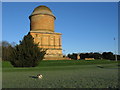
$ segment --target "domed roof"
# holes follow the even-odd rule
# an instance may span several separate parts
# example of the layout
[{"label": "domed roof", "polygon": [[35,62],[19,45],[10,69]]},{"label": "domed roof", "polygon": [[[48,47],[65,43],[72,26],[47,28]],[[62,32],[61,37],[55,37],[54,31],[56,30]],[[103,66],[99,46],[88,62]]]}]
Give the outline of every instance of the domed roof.
[{"label": "domed roof", "polygon": [[52,12],[47,6],[42,5],[37,7],[36,7],[30,16],[30,17],[34,15],[41,14],[45,14],[53,16],[55,18],[54,14]]}]

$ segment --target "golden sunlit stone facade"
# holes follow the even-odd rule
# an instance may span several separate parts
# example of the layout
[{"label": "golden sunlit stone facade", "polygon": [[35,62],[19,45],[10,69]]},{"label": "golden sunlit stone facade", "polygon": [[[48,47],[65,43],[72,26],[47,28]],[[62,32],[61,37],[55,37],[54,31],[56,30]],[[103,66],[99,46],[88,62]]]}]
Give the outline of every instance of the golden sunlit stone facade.
[{"label": "golden sunlit stone facade", "polygon": [[47,60],[54,60],[63,59],[61,43],[61,33],[58,33],[54,32],[54,21],[56,18],[53,14],[51,10],[48,7],[44,6],[37,6],[39,7],[35,8],[31,15],[29,16],[30,22],[30,34],[33,36],[35,44],[36,43],[38,43],[40,48],[47,49],[46,55],[45,55],[44,59]]}]

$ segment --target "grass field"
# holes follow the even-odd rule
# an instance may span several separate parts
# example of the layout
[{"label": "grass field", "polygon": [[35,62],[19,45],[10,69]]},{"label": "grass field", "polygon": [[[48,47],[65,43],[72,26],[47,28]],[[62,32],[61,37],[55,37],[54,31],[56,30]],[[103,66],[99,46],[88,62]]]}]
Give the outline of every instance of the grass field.
[{"label": "grass field", "polygon": [[[79,60],[62,60],[56,61],[52,60],[50,61],[44,61],[40,62],[39,66],[30,68],[15,68],[11,66],[9,62],[3,62],[2,64],[3,70],[3,80],[2,84],[3,88],[114,88],[118,87],[118,64],[116,61],[102,60],[87,61]],[[43,75],[43,79],[33,78],[34,77],[39,73]]]}]

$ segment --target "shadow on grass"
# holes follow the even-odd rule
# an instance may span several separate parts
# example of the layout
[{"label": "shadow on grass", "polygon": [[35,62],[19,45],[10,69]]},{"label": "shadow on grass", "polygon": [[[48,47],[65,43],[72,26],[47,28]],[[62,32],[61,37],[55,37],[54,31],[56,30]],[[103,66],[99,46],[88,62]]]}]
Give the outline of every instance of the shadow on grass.
[{"label": "shadow on grass", "polygon": [[107,69],[120,69],[120,68],[104,68]]},{"label": "shadow on grass", "polygon": [[105,68],[103,66],[99,65],[96,67],[101,68]]},{"label": "shadow on grass", "polygon": [[28,76],[31,78],[38,79],[38,77],[36,76]]},{"label": "shadow on grass", "polygon": [[115,68],[104,67],[100,65],[96,66],[99,68],[106,69],[120,69],[119,67]]}]

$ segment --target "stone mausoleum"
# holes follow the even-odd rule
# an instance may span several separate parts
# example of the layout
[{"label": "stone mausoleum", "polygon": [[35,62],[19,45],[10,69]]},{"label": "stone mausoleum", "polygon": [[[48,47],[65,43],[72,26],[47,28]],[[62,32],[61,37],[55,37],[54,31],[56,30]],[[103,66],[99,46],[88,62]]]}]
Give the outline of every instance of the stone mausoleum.
[{"label": "stone mausoleum", "polygon": [[46,55],[45,55],[44,59],[47,60],[59,60],[63,59],[62,50],[61,37],[61,33],[56,33],[54,30],[54,22],[56,18],[54,14],[52,12],[48,7],[41,5],[43,6],[40,6],[36,7],[32,13],[29,17],[30,21],[30,34],[33,36],[35,44],[36,43],[38,43],[40,48],[47,49]]}]

